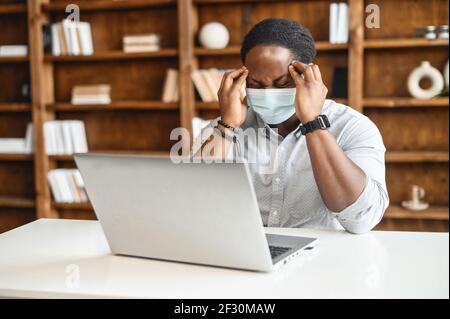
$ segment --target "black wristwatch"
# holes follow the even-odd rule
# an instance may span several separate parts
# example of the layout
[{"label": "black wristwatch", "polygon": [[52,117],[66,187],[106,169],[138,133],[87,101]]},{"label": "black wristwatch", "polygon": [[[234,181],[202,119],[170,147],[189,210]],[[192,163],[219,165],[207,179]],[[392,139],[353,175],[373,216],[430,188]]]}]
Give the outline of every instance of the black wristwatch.
[{"label": "black wristwatch", "polygon": [[330,123],[326,115],[319,115],[316,119],[312,121],[305,124],[301,124],[300,126],[300,130],[303,135],[305,135],[316,130],[320,129],[324,130],[330,127]]}]

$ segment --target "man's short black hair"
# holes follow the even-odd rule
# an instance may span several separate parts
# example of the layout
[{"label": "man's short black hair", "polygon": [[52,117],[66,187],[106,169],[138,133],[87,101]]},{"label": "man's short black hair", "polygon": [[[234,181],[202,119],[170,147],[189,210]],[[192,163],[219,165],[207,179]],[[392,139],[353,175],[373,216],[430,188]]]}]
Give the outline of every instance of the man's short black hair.
[{"label": "man's short black hair", "polygon": [[310,32],[306,27],[295,21],[287,19],[275,18],[270,18],[261,21],[252,27],[252,28],[245,36],[242,44],[240,53],[243,63],[245,63],[247,53],[254,47],[258,45],[277,45],[288,49],[293,53],[293,58],[307,64],[312,62],[316,56],[316,52],[314,40]]}]

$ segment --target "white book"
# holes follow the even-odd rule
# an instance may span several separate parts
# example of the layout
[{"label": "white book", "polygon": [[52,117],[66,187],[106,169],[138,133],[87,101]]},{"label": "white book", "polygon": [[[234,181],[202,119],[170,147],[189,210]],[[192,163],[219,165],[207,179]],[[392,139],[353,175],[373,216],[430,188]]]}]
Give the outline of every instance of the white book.
[{"label": "white book", "polygon": [[331,3],[330,6],[330,14],[329,33],[329,39],[330,43],[334,44],[337,43],[338,22],[338,18],[339,6],[337,3]]},{"label": "white book", "polygon": [[25,138],[25,151],[26,153],[30,153],[34,152],[34,143],[33,136],[34,138],[33,129],[33,122],[32,124],[31,122],[27,124],[27,126]]},{"label": "white book", "polygon": [[72,46],[73,42],[71,38],[72,34],[70,25],[71,25],[72,22],[70,20],[64,19],[62,22],[62,27],[66,44],[66,45],[68,52],[69,55],[73,55],[74,50]]},{"label": "white book", "polygon": [[79,22],[78,24],[78,28],[81,46],[81,53],[84,55],[92,55],[94,52],[92,33],[90,23],[86,22]]},{"label": "white book", "polygon": [[62,121],[54,121],[53,124],[54,124],[54,128],[56,141],[56,153],[59,154],[66,154],[65,151],[63,136],[63,134]]},{"label": "white book", "polygon": [[73,174],[73,170],[69,169],[71,170],[67,170],[64,172],[64,176],[66,180],[66,182],[69,187],[73,203],[74,202],[80,202],[81,200],[77,186],[74,181],[72,176]]},{"label": "white book", "polygon": [[348,37],[349,27],[348,22],[349,18],[348,5],[345,3],[339,3],[338,28],[337,36],[338,40],[338,43],[348,43]]},{"label": "white book", "polygon": [[58,169],[57,172],[57,177],[58,181],[63,197],[63,201],[71,203],[74,202],[74,199],[71,192],[70,186],[66,177],[66,169]]},{"label": "white book", "polygon": [[61,125],[62,131],[63,142],[64,146],[64,153],[67,154],[73,154],[73,146],[71,134],[70,125],[67,121],[62,121],[60,125]]},{"label": "white book", "polygon": [[0,153],[26,153],[25,140],[24,138],[1,138],[0,141]]},{"label": "white book", "polygon": [[125,36],[123,38],[123,43],[124,45],[129,44],[159,44],[160,40],[160,36],[157,34],[143,34],[145,35],[141,35]]},{"label": "white book", "polygon": [[71,39],[72,45],[73,55],[80,55],[81,53],[81,42],[78,30],[77,23],[72,21],[69,21],[70,41]]},{"label": "white book", "polygon": [[43,127],[44,131],[44,143],[47,154],[51,155],[56,154],[56,140],[53,121],[49,121],[45,122]]},{"label": "white book", "polygon": [[191,72],[191,77],[196,88],[203,102],[213,102],[213,98],[203,77],[201,74],[200,70],[195,70]]},{"label": "white book", "polygon": [[0,56],[17,57],[23,56],[27,56],[28,54],[28,46],[26,45],[2,45],[4,46],[0,46]]},{"label": "white book", "polygon": [[57,171],[55,170],[50,170],[48,173],[48,179],[53,196],[56,202],[62,202],[63,200],[59,185],[57,179],[57,175],[56,177]]},{"label": "white book", "polygon": [[88,148],[87,143],[85,127],[84,123],[85,122],[72,120],[70,123],[71,132],[72,136],[73,146],[74,153],[84,153],[88,152]]},{"label": "white book", "polygon": [[54,56],[58,56],[61,55],[61,48],[59,35],[57,27],[57,24],[52,24],[51,27],[52,48],[52,53]]},{"label": "white book", "polygon": [[212,75],[210,74],[209,70],[200,70],[200,72],[207,86],[211,97],[213,101],[217,102],[218,100],[217,91],[218,93],[219,87],[217,87]]},{"label": "white book", "polygon": [[178,85],[178,71],[175,69],[170,68],[166,70],[166,75],[163,87],[162,101],[167,103],[176,101],[176,93],[175,95]]}]

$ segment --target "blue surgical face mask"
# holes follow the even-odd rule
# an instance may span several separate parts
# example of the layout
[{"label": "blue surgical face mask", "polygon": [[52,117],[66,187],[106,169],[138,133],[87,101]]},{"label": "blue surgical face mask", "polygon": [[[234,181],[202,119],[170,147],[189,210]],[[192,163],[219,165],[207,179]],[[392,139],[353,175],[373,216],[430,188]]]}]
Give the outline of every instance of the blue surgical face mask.
[{"label": "blue surgical face mask", "polygon": [[278,124],[283,122],[290,118],[295,112],[295,98],[296,88],[268,89],[258,89],[246,88],[247,98],[248,105],[253,108],[255,112],[259,114],[264,121],[269,124]]}]

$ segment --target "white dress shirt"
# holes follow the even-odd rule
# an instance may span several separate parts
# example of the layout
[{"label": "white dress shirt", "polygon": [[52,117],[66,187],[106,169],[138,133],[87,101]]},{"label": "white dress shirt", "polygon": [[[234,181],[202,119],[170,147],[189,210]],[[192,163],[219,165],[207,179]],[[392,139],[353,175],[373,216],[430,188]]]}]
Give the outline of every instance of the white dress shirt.
[{"label": "white dress shirt", "polygon": [[[347,106],[331,100],[326,100],[322,111],[328,118],[331,124],[329,131],[335,138],[338,144],[347,156],[362,169],[366,176],[364,190],[356,201],[340,212],[333,212],[328,209],[321,198],[313,173],[305,138],[298,128],[284,138],[267,125],[256,112],[249,108],[246,120],[241,127],[244,133],[237,134],[237,140],[227,157],[232,158],[237,155],[249,161],[249,166],[262,218],[264,225],[272,227],[298,227],[344,229],[352,233],[362,233],[370,231],[381,219],[389,203],[385,179],[385,148],[379,130],[369,118]],[[194,146],[194,150],[199,148],[201,144],[208,136],[202,133],[202,139],[198,138]],[[260,132],[256,139],[245,133],[247,129]],[[217,124],[218,118],[208,125],[209,131]]]}]

